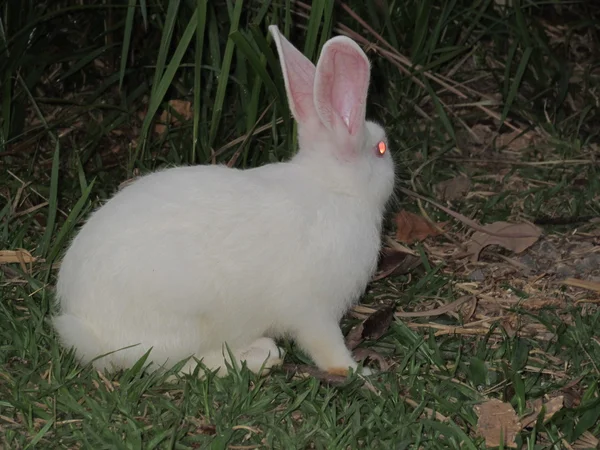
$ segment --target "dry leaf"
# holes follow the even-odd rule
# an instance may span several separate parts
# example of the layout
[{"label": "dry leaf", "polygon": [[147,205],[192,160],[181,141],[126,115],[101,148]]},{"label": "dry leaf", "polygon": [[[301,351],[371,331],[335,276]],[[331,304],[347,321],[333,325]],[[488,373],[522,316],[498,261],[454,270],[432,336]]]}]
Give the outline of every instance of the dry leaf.
[{"label": "dry leaf", "polygon": [[563,398],[563,405],[568,408],[577,408],[581,403],[583,395],[583,388],[580,384],[581,380],[585,377],[581,376],[570,382],[559,390],[560,394]]},{"label": "dry leaf", "polygon": [[[192,110],[191,102],[183,100],[170,100],[168,103],[170,107],[174,111],[185,120],[191,120],[193,115]],[[178,122],[178,118],[174,118],[173,122]]]},{"label": "dry leaf", "polygon": [[513,313],[509,313],[500,320],[500,324],[506,333],[509,337],[514,338],[517,334],[519,327],[519,318],[521,317]]},{"label": "dry leaf", "polygon": [[384,239],[385,244],[390,248],[395,251],[397,251],[415,256],[419,256],[419,253],[412,249],[406,246],[401,244],[390,237],[387,235]]},{"label": "dry leaf", "polygon": [[27,264],[34,263],[38,259],[31,255],[31,253],[24,249],[18,249],[16,250],[0,250],[0,264],[7,264],[12,263]]},{"label": "dry leaf", "polygon": [[367,318],[363,323],[363,331],[362,335],[365,340],[376,340],[382,337],[385,332],[387,331],[393,320],[395,311],[396,310],[395,305],[388,305],[379,309]]},{"label": "dry leaf", "polygon": [[508,133],[500,134],[496,139],[496,147],[506,147],[511,150],[518,151],[527,148],[535,143],[535,136],[532,132],[527,133],[523,133],[518,130]]},{"label": "dry leaf", "polygon": [[164,133],[168,127],[164,124],[168,123],[168,111],[166,110],[165,109],[159,118],[158,124],[157,122],[154,127],[154,131],[155,133],[160,135]]},{"label": "dry leaf", "polygon": [[477,143],[481,144],[486,145],[493,139],[494,132],[489,125],[481,124],[475,124],[471,129],[473,135],[477,137],[478,141]]},{"label": "dry leaf", "polygon": [[526,428],[535,424],[539,415],[543,408],[545,408],[545,414],[543,419],[544,423],[550,420],[557,412],[561,410],[564,404],[564,396],[560,395],[551,399],[545,403],[541,399],[537,399],[532,402],[528,402],[528,407],[533,410],[533,411],[522,419],[522,428]]},{"label": "dry leaf", "polygon": [[[428,237],[435,236],[442,234],[433,224],[423,217],[409,212],[405,210],[402,210],[395,216],[395,220],[397,228],[396,235],[396,239],[401,242],[408,243],[413,243],[417,241],[422,241]],[[438,224],[439,228],[444,224]]]},{"label": "dry leaf", "polygon": [[281,368],[288,374],[300,378],[306,378],[313,377],[329,385],[336,386],[345,385],[348,380],[347,376],[329,373],[329,372],[322,371],[315,367],[307,365],[285,364]]},{"label": "dry leaf", "polygon": [[579,450],[590,450],[598,449],[600,444],[600,440],[593,435],[590,431],[585,431],[573,444],[572,448]]},{"label": "dry leaf", "polygon": [[378,352],[371,348],[359,348],[354,351],[353,354],[354,359],[359,362],[363,362],[366,360],[370,360],[377,363],[379,366],[379,370],[385,372],[390,368],[390,364],[388,362],[385,357]]},{"label": "dry leaf", "polygon": [[390,248],[384,248],[381,253],[377,272],[374,276],[372,280],[375,281],[382,279],[393,274],[398,275],[406,274],[421,264],[421,258],[412,254],[409,254],[404,251]]},{"label": "dry leaf", "polygon": [[490,233],[499,234],[503,236],[495,236],[481,231],[477,231],[472,235],[471,239],[467,244],[467,250],[469,254],[472,254],[475,261],[479,259],[479,255],[484,248],[490,245],[499,245],[516,253],[520,253],[528,248],[538,240],[541,234],[541,230],[532,224],[522,223],[517,224],[505,222],[496,222],[482,227],[482,229]]},{"label": "dry leaf", "polygon": [[569,286],[582,288],[584,289],[591,290],[596,292],[600,292],[600,283],[592,281],[573,278],[566,278],[562,283]]},{"label": "dry leaf", "polygon": [[395,305],[389,305],[375,311],[361,323],[351,329],[346,338],[346,346],[351,350],[355,349],[357,346],[365,340],[377,340],[386,332],[394,319],[395,309]]},{"label": "dry leaf", "polygon": [[215,425],[201,425],[195,429],[195,434],[206,435],[214,436],[217,433]]},{"label": "dry leaf", "polygon": [[216,434],[216,426],[206,422],[204,419],[199,419],[195,417],[189,417],[187,420],[197,427],[193,431],[194,434],[208,435],[212,435]]},{"label": "dry leaf", "polygon": [[457,134],[457,138],[459,142],[459,147],[465,149],[470,149],[474,147],[478,147],[488,145],[491,141],[493,139],[494,133],[489,125],[479,124],[475,124],[470,130],[462,129]]},{"label": "dry leaf", "polygon": [[469,178],[463,175],[461,175],[448,180],[441,182],[436,185],[436,190],[440,199],[444,201],[452,201],[462,199],[468,192],[471,186]]},{"label": "dry leaf", "polygon": [[[488,447],[497,447],[501,445],[512,448],[516,447],[515,437],[522,427],[514,408],[509,404],[496,399],[492,399],[474,407],[478,417],[477,430],[478,434],[484,438]],[[503,442],[501,441],[501,435]]]},{"label": "dry leaf", "polygon": [[[181,125],[180,117],[185,120],[190,120],[193,116],[192,107],[190,101],[180,100],[170,100],[168,103],[169,107],[163,111],[159,119],[159,123],[156,124],[154,128],[155,133],[160,134],[164,133],[167,128],[167,124],[178,126]],[[172,114],[173,110],[176,114]]]},{"label": "dry leaf", "polygon": [[363,340],[362,334],[363,332],[363,322],[355,326],[350,330],[345,339],[345,343],[347,348],[351,350],[355,349]]}]

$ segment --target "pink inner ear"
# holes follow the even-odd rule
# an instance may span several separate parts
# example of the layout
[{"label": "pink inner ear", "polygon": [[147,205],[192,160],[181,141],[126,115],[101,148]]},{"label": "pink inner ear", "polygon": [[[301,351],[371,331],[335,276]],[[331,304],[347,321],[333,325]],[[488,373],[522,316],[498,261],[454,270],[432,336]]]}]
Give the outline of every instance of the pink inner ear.
[{"label": "pink inner ear", "polygon": [[307,64],[302,59],[290,58],[290,62],[288,63],[289,95],[296,111],[295,115],[298,121],[305,121],[313,110],[313,89],[315,69],[311,62]]},{"label": "pink inner ear", "polygon": [[331,101],[334,109],[338,114],[348,129],[351,135],[354,135],[364,118],[359,116],[365,112],[365,100],[361,87],[368,82],[368,65],[366,68],[362,57],[358,55],[336,52],[333,56],[334,72],[337,74],[332,89]]},{"label": "pink inner ear", "polygon": [[328,128],[332,128],[339,118],[353,137],[364,123],[365,118],[366,100],[369,81],[370,69],[368,60],[360,48],[346,38],[342,40],[338,39],[325,47],[317,68],[315,95],[315,102],[317,111],[321,119]]},{"label": "pink inner ear", "polygon": [[286,39],[279,32],[276,28],[270,27],[277,45],[281,62],[288,98],[289,105],[293,115],[298,122],[304,122],[311,117],[315,115],[313,102],[314,82],[316,69],[313,63],[309,60]]}]

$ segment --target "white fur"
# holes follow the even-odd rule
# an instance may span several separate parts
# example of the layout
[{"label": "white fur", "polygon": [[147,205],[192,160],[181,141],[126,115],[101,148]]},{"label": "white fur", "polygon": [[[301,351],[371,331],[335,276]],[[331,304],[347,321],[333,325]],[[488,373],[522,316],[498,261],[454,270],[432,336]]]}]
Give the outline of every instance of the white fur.
[{"label": "white fur", "polygon": [[[224,368],[225,342],[237,363],[244,360],[253,371],[279,364],[283,356],[271,338],[292,337],[323,370],[337,371],[356,367],[339,328],[338,321],[363,292],[375,268],[380,244],[382,214],[393,189],[394,169],[389,153],[379,158],[372,149],[386,137],[382,128],[361,118],[358,134],[344,133],[343,119],[325,127],[308,101],[308,116],[298,119],[294,97],[289,99],[300,128],[300,150],[291,161],[243,171],[219,166],[178,167],[144,176],[117,194],[91,216],[69,247],[61,266],[57,286],[60,314],[53,320],[64,346],[74,347],[77,357],[85,363],[106,354],[93,362],[97,368],[128,368],[151,348],[150,361],[168,367],[192,355],[212,369]],[[289,98],[299,82],[288,80],[285,63],[300,57],[276,29],[271,29],[278,45]],[[364,55],[358,46],[347,38],[335,38],[335,43],[352,47],[359,64]],[[364,83],[355,87],[358,96],[367,97]],[[195,370],[193,358],[184,368],[185,373]],[[281,53],[282,42],[290,47]],[[328,57],[325,48],[320,59]],[[359,104],[353,114],[361,113]]]}]

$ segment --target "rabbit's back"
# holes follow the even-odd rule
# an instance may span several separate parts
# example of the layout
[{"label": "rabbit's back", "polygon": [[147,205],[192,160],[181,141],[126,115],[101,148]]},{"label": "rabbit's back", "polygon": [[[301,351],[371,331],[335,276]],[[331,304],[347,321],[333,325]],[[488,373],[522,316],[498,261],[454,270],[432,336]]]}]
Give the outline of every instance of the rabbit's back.
[{"label": "rabbit's back", "polygon": [[[189,312],[204,305],[195,298],[190,298],[190,293],[201,291],[207,292],[221,280],[226,279],[231,286],[245,271],[254,270],[261,264],[256,258],[257,242],[288,241],[278,236],[292,221],[298,224],[302,217],[292,217],[294,209],[279,191],[269,189],[268,185],[249,178],[245,172],[221,167],[187,167],[167,170],[144,177],[124,189],[93,214],[76,237],[64,258],[59,275],[58,292],[63,307],[84,307],[82,299],[99,290],[107,295],[105,301],[110,301],[111,296],[126,296],[128,302],[143,301],[145,305],[154,308],[163,308],[167,297],[169,309]],[[272,247],[266,245],[258,250],[264,254]],[[281,210],[286,210],[288,214],[281,216]]]}]

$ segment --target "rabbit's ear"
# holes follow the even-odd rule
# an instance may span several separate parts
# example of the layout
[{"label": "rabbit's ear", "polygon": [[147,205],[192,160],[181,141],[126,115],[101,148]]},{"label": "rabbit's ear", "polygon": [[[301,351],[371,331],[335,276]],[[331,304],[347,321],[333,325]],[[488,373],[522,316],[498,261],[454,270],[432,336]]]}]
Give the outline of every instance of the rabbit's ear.
[{"label": "rabbit's ear", "polygon": [[370,74],[370,62],[362,50],[350,37],[338,36],[329,40],[324,46],[317,65],[315,80],[314,102],[316,111],[321,121],[328,129],[332,130],[340,125],[346,128],[350,135],[354,137],[363,126],[365,122],[366,103]]},{"label": "rabbit's ear", "polygon": [[316,116],[313,100],[313,93],[315,73],[316,70],[314,64],[308,59],[287,40],[280,32],[276,25],[270,25],[269,29],[275,41],[279,55],[288,99],[289,106],[294,117],[298,123],[304,123],[310,118]]}]

